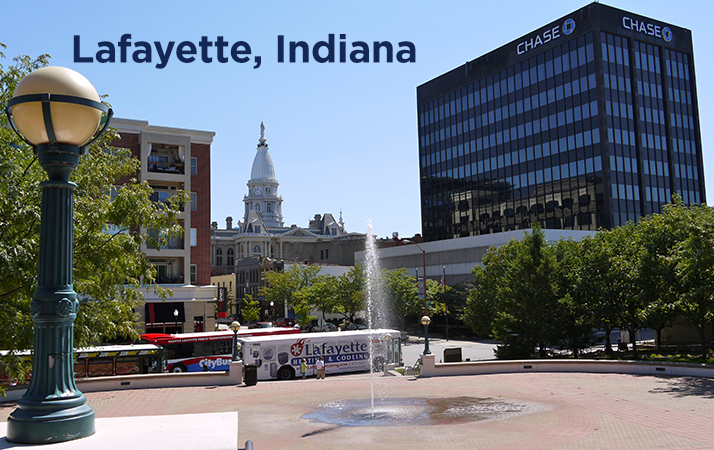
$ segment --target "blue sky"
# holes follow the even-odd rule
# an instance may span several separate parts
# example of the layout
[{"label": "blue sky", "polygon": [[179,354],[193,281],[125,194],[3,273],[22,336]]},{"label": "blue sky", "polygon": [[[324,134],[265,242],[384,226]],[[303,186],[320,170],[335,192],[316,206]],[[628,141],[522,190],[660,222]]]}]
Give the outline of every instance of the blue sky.
[{"label": "blue sky", "polygon": [[[385,237],[397,230],[403,238],[421,232],[416,101],[416,86],[588,4],[582,0],[485,2],[476,0],[428,1],[235,1],[191,2],[134,1],[108,2],[31,0],[4,4],[5,21],[0,37],[6,56],[51,54],[51,63],[76,69],[92,81],[100,94],[107,94],[118,117],[145,120],[154,125],[214,131],[216,135],[212,147],[212,218],[224,228],[226,216],[241,219],[250,170],[263,121],[283,200],[283,213],[286,225],[306,226],[313,215],[342,210],[348,231],[364,232],[370,219],[378,236]],[[714,72],[714,17],[709,1],[611,0],[603,3],[693,30],[705,169],[709,196],[714,182],[711,122],[714,115],[714,87],[707,74]],[[220,35],[231,44],[243,40],[251,46],[252,54],[261,56],[261,68],[253,69],[251,64],[204,62],[180,63],[174,55],[165,68],[157,69],[154,64],[73,62],[73,36],[80,35],[82,57],[95,54],[100,41],[116,42],[127,32],[133,40],[154,42],[214,40]],[[312,44],[332,34],[345,34],[348,49],[353,41],[411,41],[416,47],[416,63],[277,63],[277,36],[284,35],[286,41],[302,40]]]}]

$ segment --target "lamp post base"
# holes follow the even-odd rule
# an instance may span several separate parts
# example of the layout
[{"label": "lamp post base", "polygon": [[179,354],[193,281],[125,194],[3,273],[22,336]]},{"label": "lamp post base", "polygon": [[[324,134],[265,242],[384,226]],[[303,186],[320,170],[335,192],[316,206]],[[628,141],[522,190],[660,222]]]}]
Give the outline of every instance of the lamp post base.
[{"label": "lamp post base", "polygon": [[86,397],[82,394],[81,397],[72,399],[69,403],[64,400],[37,402],[19,400],[18,407],[8,418],[7,425],[7,442],[23,444],[47,444],[63,442],[87,437],[95,433],[95,411],[86,404]]}]

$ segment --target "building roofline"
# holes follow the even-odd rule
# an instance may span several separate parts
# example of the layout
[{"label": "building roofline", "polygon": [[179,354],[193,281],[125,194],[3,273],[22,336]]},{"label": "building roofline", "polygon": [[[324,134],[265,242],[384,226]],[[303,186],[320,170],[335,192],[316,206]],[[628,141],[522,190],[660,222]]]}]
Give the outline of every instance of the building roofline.
[{"label": "building roofline", "polygon": [[148,121],[131,119],[120,118],[114,117],[110,124],[114,128],[121,133],[122,131],[127,132],[151,132],[183,135],[191,137],[191,143],[206,144],[211,144],[216,133],[212,131],[179,128],[154,125],[150,125]]}]

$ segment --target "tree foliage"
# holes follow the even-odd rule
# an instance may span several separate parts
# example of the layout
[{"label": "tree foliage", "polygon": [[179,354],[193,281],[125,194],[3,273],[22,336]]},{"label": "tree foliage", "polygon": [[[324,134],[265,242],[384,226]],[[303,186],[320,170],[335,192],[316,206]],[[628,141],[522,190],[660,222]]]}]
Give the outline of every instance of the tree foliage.
[{"label": "tree foliage", "polygon": [[[155,289],[163,296],[172,295],[155,284],[156,271],[140,248],[152,238],[156,244],[183,233],[178,221],[180,209],[188,201],[188,194],[182,191],[165,203],[158,205],[149,199],[153,192],[149,184],[137,180],[140,163],[128,150],[113,148],[110,143],[119,136],[112,130],[89,148],[70,180],[76,184],[74,211],[74,288],[81,303],[75,325],[74,346],[86,346],[116,339],[131,340],[138,337],[137,317],[133,310],[143,303],[142,289]],[[11,350],[29,349],[33,344],[33,324],[30,312],[30,303],[37,285],[41,191],[38,184],[47,178],[33,151],[9,129],[4,113],[0,118],[0,321],[6,325],[0,332],[0,348]],[[27,56],[17,57],[6,67],[0,64],[0,107],[4,110],[18,82],[29,73],[48,64],[49,56],[42,55],[34,59]],[[141,230],[165,230],[159,237],[150,238]],[[10,373],[21,368],[11,362],[3,370]],[[114,186],[121,179],[122,186]]]},{"label": "tree foliage", "polygon": [[611,230],[601,231],[578,242],[563,240],[553,243],[546,243],[538,227],[521,241],[512,241],[498,248],[491,248],[483,260],[483,266],[474,267],[474,287],[469,294],[464,315],[464,321],[480,334],[488,333],[500,341],[499,357],[526,357],[544,354],[546,348],[568,348],[575,354],[592,343],[597,329],[603,329],[607,338],[606,347],[610,351],[609,334],[614,327],[629,331],[631,336],[644,327],[653,327],[657,332],[657,345],[661,344],[661,329],[672,324],[675,317],[681,317],[698,330],[703,356],[708,352],[706,334],[714,319],[714,210],[704,205],[686,207],[678,196],[674,196],[672,203],[664,206],[662,213],[643,218],[637,224],[629,223]]},{"label": "tree foliage", "polygon": [[260,317],[260,303],[258,300],[254,300],[251,295],[246,295],[243,301],[243,317],[246,321],[251,322],[257,321]]}]

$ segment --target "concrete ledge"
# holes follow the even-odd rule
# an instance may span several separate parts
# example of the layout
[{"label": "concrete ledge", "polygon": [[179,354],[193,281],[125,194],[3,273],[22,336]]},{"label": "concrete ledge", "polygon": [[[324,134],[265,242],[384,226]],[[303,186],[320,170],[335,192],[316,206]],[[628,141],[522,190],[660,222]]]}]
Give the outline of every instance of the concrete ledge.
[{"label": "concrete ledge", "polygon": [[[92,392],[135,389],[170,387],[205,386],[219,386],[238,385],[242,384],[242,361],[235,361],[230,364],[230,370],[223,372],[172,373],[163,373],[90,378],[76,380],[78,389],[82,392]],[[7,397],[0,401],[17,401],[25,393],[27,386],[7,390]]]},{"label": "concrete ledge", "polygon": [[238,447],[238,412],[233,412],[201,414],[110,418],[100,418],[95,421],[96,433],[85,438],[59,443],[36,445],[11,444],[5,439],[7,426],[7,422],[0,422],[0,450],[11,449],[45,449],[62,450],[66,449],[77,450],[123,450],[127,449],[138,450],[170,449],[175,450],[234,450]]},{"label": "concrete ledge", "polygon": [[443,363],[435,364],[435,355],[421,355],[422,363],[419,377],[451,376],[485,374],[535,372],[575,372],[598,373],[614,373],[648,375],[688,376],[714,378],[714,365],[678,363],[659,363],[647,361],[621,361],[576,359],[560,360],[556,359],[550,360],[479,361],[473,362]]}]

